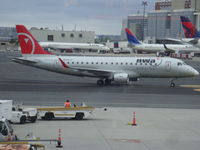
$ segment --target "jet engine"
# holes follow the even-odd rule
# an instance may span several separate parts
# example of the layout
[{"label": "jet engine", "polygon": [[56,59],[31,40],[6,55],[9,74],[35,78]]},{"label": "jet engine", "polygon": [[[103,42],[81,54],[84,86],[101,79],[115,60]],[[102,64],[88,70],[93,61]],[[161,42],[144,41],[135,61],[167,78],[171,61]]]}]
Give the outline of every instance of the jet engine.
[{"label": "jet engine", "polygon": [[126,73],[118,73],[114,74],[113,78],[115,82],[124,83],[129,83],[129,75]]}]

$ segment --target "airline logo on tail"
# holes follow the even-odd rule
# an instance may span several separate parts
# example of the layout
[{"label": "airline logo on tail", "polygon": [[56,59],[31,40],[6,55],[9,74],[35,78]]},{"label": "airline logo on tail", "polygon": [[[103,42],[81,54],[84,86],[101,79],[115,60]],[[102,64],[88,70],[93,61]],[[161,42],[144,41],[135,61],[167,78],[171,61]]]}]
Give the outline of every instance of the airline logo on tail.
[{"label": "airline logo on tail", "polygon": [[21,53],[24,54],[52,54],[46,51],[42,48],[31,34],[26,28],[25,26],[21,25],[16,25],[16,30],[18,34],[18,37],[21,49]]},{"label": "airline logo on tail", "polygon": [[125,28],[125,31],[127,36],[128,42],[134,45],[139,44],[141,44],[134,34],[127,28]]},{"label": "airline logo on tail", "polygon": [[180,16],[181,21],[184,32],[186,38],[200,38],[200,33],[199,30],[198,32],[196,28],[190,20],[190,19],[184,16]]}]

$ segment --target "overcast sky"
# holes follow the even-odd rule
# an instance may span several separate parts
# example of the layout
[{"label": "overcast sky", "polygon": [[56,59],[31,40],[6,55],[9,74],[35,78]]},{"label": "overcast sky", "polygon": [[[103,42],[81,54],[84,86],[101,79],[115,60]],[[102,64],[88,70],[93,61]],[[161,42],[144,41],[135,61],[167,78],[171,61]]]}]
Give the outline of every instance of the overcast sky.
[{"label": "overcast sky", "polygon": [[[75,24],[77,30],[86,30],[95,31],[96,34],[120,34],[121,31],[122,21],[128,14],[134,14],[138,12],[142,13],[143,9],[141,4],[143,0],[1,0],[0,11],[0,26],[15,26],[15,24],[24,24],[29,28],[34,26],[37,27],[48,27],[52,29],[61,29],[62,24],[64,26],[64,30],[71,30],[75,28]],[[147,0],[148,2],[147,10],[151,10],[154,8],[154,4],[155,0]]]}]

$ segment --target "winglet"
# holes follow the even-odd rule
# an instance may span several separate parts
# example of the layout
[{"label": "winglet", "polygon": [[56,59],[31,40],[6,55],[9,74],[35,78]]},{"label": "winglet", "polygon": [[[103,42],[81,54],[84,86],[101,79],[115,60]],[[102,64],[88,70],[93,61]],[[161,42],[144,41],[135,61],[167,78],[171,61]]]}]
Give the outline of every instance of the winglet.
[{"label": "winglet", "polygon": [[61,58],[59,58],[59,60],[64,68],[69,68]]},{"label": "winglet", "polygon": [[16,30],[18,34],[18,37],[21,49],[21,53],[24,54],[42,54],[48,55],[52,54],[48,52],[43,49],[32,35],[26,28],[24,25],[16,25]]},{"label": "winglet", "polygon": [[125,31],[127,36],[128,42],[134,45],[139,44],[141,44],[137,38],[130,30],[131,29],[125,28]]}]

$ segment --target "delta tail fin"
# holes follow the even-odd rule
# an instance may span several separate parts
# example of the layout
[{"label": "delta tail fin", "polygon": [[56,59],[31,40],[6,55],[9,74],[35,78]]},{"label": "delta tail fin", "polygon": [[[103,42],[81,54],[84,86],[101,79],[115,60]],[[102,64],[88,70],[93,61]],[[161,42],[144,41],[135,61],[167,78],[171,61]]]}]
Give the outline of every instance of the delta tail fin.
[{"label": "delta tail fin", "polygon": [[127,36],[128,42],[134,45],[141,44],[137,38],[130,30],[131,29],[125,28],[125,31]]},{"label": "delta tail fin", "polygon": [[18,39],[20,44],[21,50],[22,55],[31,55],[36,54],[48,55],[52,54],[48,52],[43,49],[35,39],[32,35],[26,28],[24,25],[16,25],[16,30],[18,34]]},{"label": "delta tail fin", "polygon": [[198,31],[197,30],[195,26],[193,24],[188,17],[182,16],[180,16],[180,18],[184,32],[186,38],[200,38],[200,32]]}]

